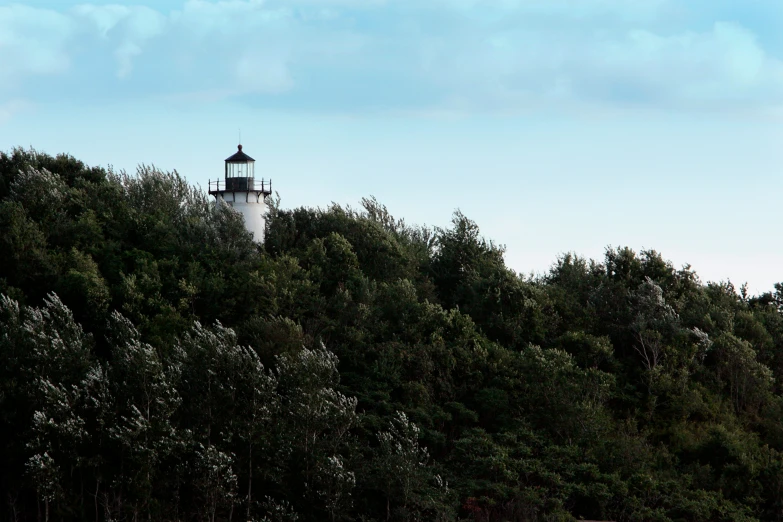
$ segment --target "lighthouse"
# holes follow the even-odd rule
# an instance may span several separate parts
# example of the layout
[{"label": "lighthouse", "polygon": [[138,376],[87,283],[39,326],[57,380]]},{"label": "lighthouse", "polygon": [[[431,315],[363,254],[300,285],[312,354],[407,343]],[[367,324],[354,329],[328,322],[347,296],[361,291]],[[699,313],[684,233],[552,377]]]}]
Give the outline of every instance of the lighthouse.
[{"label": "lighthouse", "polygon": [[223,180],[209,180],[209,194],[216,197],[216,204],[226,203],[243,216],[246,229],[253,234],[253,239],[258,242],[262,242],[264,238],[265,226],[266,197],[271,194],[271,179],[267,181],[255,179],[254,172],[255,160],[244,152],[240,143],[237,152],[225,160],[225,174]]}]

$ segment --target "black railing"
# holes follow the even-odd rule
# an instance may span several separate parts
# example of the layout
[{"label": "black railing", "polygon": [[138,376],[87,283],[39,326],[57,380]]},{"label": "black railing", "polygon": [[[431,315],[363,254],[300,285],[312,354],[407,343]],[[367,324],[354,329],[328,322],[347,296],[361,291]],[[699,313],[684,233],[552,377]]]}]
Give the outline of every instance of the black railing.
[{"label": "black railing", "polygon": [[209,181],[209,194],[227,191],[252,191],[261,192],[268,196],[272,193],[272,184],[271,180],[256,180],[253,178],[241,178],[237,177]]}]

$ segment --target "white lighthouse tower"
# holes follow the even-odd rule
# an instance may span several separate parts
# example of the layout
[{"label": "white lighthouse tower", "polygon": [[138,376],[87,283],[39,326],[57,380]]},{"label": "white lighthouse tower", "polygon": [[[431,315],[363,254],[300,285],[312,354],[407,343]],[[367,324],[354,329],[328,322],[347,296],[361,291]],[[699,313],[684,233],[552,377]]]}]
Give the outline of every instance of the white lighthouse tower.
[{"label": "white lighthouse tower", "polygon": [[266,197],[271,194],[271,181],[255,180],[254,173],[254,166],[255,160],[243,152],[241,143],[236,153],[225,160],[225,175],[224,180],[209,181],[209,194],[215,196],[217,204],[225,203],[243,215],[246,229],[252,233],[255,241],[262,242],[264,238],[265,226]]}]

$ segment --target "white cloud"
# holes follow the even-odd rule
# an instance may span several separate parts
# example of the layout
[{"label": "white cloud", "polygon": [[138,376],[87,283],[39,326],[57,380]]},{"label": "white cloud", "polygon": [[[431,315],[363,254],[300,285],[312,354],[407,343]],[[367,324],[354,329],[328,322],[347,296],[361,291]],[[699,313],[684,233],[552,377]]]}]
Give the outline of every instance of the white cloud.
[{"label": "white cloud", "polygon": [[114,55],[117,61],[116,75],[120,78],[126,77],[131,73],[133,66],[133,59],[142,53],[144,45],[150,40],[163,33],[168,22],[167,18],[162,14],[145,6],[101,5],[81,4],[72,9],[72,13],[75,18],[92,24],[97,33],[103,38],[112,42],[115,46]]},{"label": "white cloud", "polygon": [[103,37],[107,37],[108,33],[123,19],[130,15],[131,10],[129,7],[121,5],[100,5],[83,4],[75,6],[71,11],[74,15],[85,18],[92,22],[95,26],[99,34]]},{"label": "white cloud", "polygon": [[233,0],[214,2],[203,0],[187,0],[181,10],[175,11],[171,14],[172,21],[183,31],[192,32],[201,38],[213,35],[232,36],[239,40],[253,30],[276,24],[284,24],[291,16],[291,10],[285,6],[277,8],[268,6],[264,0],[249,0],[245,1]]},{"label": "white cloud", "polygon": [[710,31],[700,33],[690,32],[668,36],[663,36],[642,30],[629,31],[625,38],[593,48],[589,54],[589,63],[597,65],[593,72],[616,82],[635,83],[641,90],[654,91],[663,100],[686,102],[701,102],[744,99],[751,101],[754,97],[760,100],[783,99],[783,62],[766,54],[750,31],[734,23],[717,22]]},{"label": "white cloud", "polygon": [[286,91],[293,87],[293,80],[285,63],[281,57],[275,53],[268,54],[260,51],[251,51],[244,54],[239,60],[236,66],[236,77],[239,83],[238,88],[241,93],[253,92],[258,93],[278,93]]},{"label": "white cloud", "polygon": [[50,10],[33,8],[17,4],[6,6],[0,6],[0,93],[3,87],[10,88],[17,85],[21,79],[28,76],[51,75],[65,72],[70,67],[70,58],[66,49],[66,45],[74,30],[73,23],[66,15]]},{"label": "white cloud", "polygon": [[[443,109],[508,111],[543,104],[623,102],[682,108],[730,103],[758,106],[783,104],[783,62],[764,48],[751,29],[732,22],[716,22],[701,31],[683,29],[679,4],[671,0],[187,0],[167,15],[145,6],[81,4],[66,11],[37,10],[17,5],[0,9],[0,79],[10,85],[39,74],[66,74],[78,48],[80,64],[88,69],[104,52],[115,60],[114,74],[128,79],[141,64],[157,71],[155,78],[138,77],[133,86],[158,96],[181,96],[184,92],[209,93],[208,97],[246,94],[299,96],[314,108],[343,104],[346,111],[358,97],[368,106],[381,98],[384,106],[397,105],[400,110],[421,109],[421,103]],[[677,31],[665,26],[670,17],[681,26]]]},{"label": "white cloud", "polygon": [[130,74],[132,70],[132,64],[133,58],[142,53],[142,48],[135,42],[128,40],[119,45],[114,54],[118,62],[117,77],[124,78]]},{"label": "white cloud", "polygon": [[[420,6],[436,5],[443,8],[454,8],[464,11],[483,10],[526,13],[555,14],[562,17],[585,19],[586,18],[605,17],[609,14],[627,20],[647,20],[657,17],[664,11],[671,8],[674,4],[673,0],[523,0],[432,0],[428,2],[418,2]],[[409,0],[412,4],[416,0]]]},{"label": "white cloud", "polygon": [[638,103],[672,108],[705,107],[726,102],[750,105],[764,105],[783,102],[783,63],[763,49],[752,32],[734,23],[717,22],[707,31],[664,34],[645,29],[630,29],[618,32],[570,31],[521,27],[492,33],[465,32],[459,44],[441,39],[422,47],[420,63],[430,78],[463,102],[478,108],[504,110],[544,103],[580,103],[607,102]]}]

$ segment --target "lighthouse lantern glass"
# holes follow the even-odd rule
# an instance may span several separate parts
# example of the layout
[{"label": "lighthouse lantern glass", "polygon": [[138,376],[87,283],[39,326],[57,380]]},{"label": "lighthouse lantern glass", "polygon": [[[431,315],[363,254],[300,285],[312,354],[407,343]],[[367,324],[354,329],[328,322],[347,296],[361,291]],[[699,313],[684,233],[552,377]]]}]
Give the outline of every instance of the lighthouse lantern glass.
[{"label": "lighthouse lantern glass", "polygon": [[254,161],[249,161],[245,162],[226,162],[226,177],[229,178],[239,177],[244,178],[254,178]]}]

